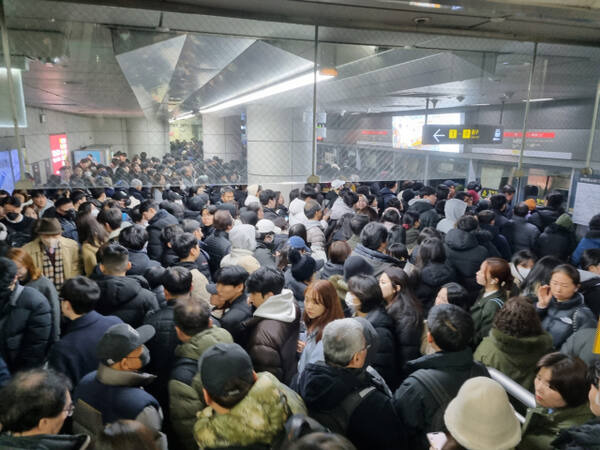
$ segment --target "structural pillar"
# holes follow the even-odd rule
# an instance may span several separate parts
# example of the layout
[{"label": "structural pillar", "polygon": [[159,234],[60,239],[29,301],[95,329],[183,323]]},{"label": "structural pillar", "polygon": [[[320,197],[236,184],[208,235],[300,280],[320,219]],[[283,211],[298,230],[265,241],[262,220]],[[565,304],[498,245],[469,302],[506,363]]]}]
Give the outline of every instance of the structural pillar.
[{"label": "structural pillar", "polygon": [[204,159],[211,159],[215,156],[217,156],[226,162],[233,160],[240,160],[243,156],[243,149],[241,137],[241,126],[242,124],[240,115],[224,117],[219,117],[211,114],[202,116],[202,129],[203,139]]},{"label": "structural pillar", "polygon": [[126,119],[127,137],[127,152],[130,157],[135,154],[139,154],[145,151],[149,157],[156,157],[161,158],[170,151],[169,132],[169,125],[167,121],[161,120],[151,120],[143,118]]}]

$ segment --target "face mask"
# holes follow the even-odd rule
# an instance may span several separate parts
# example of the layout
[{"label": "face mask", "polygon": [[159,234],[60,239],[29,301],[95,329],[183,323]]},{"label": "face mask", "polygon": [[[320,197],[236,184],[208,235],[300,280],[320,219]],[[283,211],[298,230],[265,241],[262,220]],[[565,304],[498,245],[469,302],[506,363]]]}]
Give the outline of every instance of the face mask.
[{"label": "face mask", "polygon": [[14,222],[19,216],[19,213],[15,212],[10,212],[6,213],[6,215],[9,220]]},{"label": "face mask", "polygon": [[144,345],[142,347],[142,352],[139,358],[142,364],[142,367],[145,367],[150,361],[150,353],[148,348]]},{"label": "face mask", "polygon": [[58,246],[58,242],[60,241],[56,238],[41,238],[41,239],[43,243],[47,248],[56,249]]},{"label": "face mask", "polygon": [[92,175],[91,171],[85,171],[84,174],[86,177],[90,177]]},{"label": "face mask", "polygon": [[352,294],[348,291],[346,294],[345,299],[346,304],[354,316],[355,311],[355,308]]},{"label": "face mask", "polygon": [[517,270],[523,278],[524,279],[527,277],[531,270],[532,269],[521,267],[517,267]]},{"label": "face mask", "polygon": [[62,213],[62,217],[63,217],[66,219],[73,221],[76,219],[76,213],[74,209],[68,209],[63,215]]}]

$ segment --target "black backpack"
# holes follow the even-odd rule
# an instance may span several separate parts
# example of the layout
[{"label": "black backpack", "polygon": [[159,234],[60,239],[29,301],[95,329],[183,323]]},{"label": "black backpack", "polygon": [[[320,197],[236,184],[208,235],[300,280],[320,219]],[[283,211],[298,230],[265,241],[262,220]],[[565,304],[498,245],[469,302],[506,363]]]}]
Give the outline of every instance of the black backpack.
[{"label": "black backpack", "polygon": [[[489,377],[489,373],[483,364],[474,361],[468,376],[458,385],[456,392],[450,393],[447,388],[449,384],[454,385],[456,380],[449,374],[441,370],[433,369],[425,369],[414,372],[411,376],[419,380],[423,385],[431,394],[439,406],[432,417],[431,424],[425,432],[431,432],[446,431],[444,420],[444,414],[447,407],[450,402],[455,396],[463,382],[469,379],[478,376],[485,376]],[[442,380],[448,380],[444,383]]]}]

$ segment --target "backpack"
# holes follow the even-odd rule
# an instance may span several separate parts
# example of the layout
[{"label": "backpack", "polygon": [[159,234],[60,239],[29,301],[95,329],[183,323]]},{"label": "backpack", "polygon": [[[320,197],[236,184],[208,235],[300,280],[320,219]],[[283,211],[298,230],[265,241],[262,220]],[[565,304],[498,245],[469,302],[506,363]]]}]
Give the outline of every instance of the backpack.
[{"label": "backpack", "polygon": [[[448,383],[441,382],[440,380],[446,380],[451,377],[445,371],[434,369],[425,369],[414,372],[411,376],[419,380],[422,384],[433,397],[439,406],[432,416],[431,423],[426,432],[446,431],[444,420],[444,414],[447,407],[450,402],[455,396],[457,392],[449,393],[446,387]],[[459,389],[463,382],[475,376],[490,376],[484,365],[478,362],[474,361],[468,376],[458,385]]]},{"label": "backpack", "polygon": [[377,390],[376,386],[369,386],[362,389],[354,391],[344,398],[340,404],[331,410],[323,411],[313,411],[309,412],[310,416],[317,420],[321,424],[328,428],[331,432],[346,435],[351,416],[355,410],[368,395]]}]

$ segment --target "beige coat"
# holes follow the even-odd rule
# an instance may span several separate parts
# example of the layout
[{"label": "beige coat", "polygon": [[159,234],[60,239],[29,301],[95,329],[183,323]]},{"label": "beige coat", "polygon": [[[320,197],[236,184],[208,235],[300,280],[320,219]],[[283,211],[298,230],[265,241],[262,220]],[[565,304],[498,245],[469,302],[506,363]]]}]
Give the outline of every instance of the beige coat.
[{"label": "beige coat", "polygon": [[85,241],[81,248],[81,252],[82,256],[85,275],[89,277],[93,272],[97,264],[97,259],[96,254],[99,249],[99,247],[91,244]]},{"label": "beige coat", "polygon": [[[65,281],[76,276],[83,274],[82,267],[82,261],[80,255],[79,245],[76,241],[60,236],[59,239],[63,262],[64,270],[64,275]],[[39,237],[23,246],[22,249],[28,253],[32,258],[34,263],[39,270],[43,272],[43,252],[40,243],[40,239]]]}]

